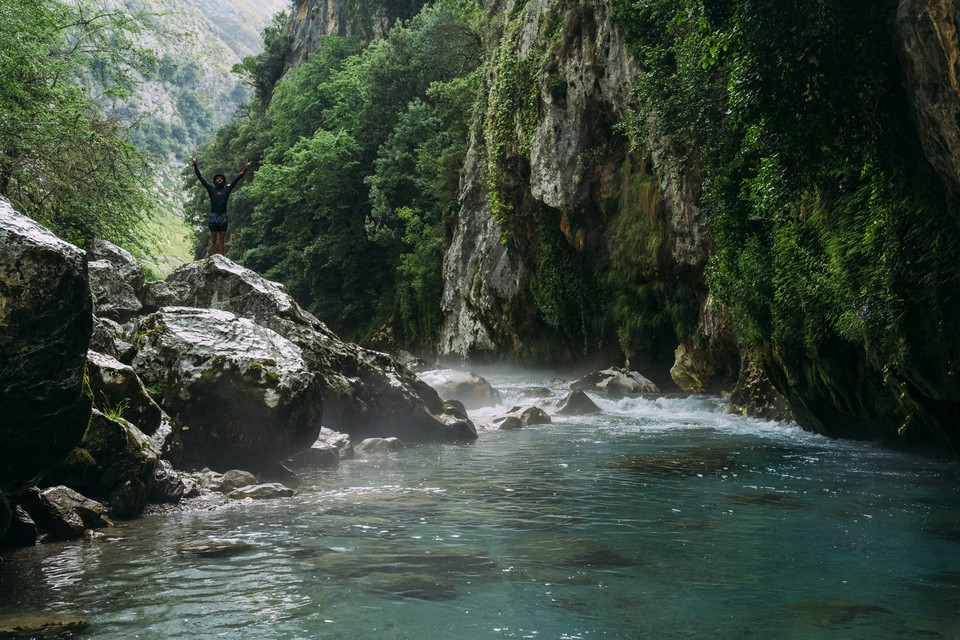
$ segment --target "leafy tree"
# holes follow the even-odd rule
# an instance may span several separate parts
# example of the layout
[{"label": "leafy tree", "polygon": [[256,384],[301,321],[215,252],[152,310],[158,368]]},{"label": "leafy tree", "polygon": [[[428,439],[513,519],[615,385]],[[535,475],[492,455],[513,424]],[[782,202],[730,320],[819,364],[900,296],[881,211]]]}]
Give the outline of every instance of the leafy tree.
[{"label": "leafy tree", "polygon": [[[135,71],[148,71],[152,63],[151,55],[134,44],[143,27],[142,16],[96,9],[90,2],[59,2],[55,0],[11,0],[0,7],[0,111],[0,192],[20,211],[36,219],[67,240],[81,244],[97,236],[130,246],[138,244],[138,224],[155,206],[146,189],[148,159],[128,142],[127,131],[117,122],[106,117],[94,104],[97,96],[126,95],[135,84]],[[95,81],[84,88],[78,79],[92,76]]]}]

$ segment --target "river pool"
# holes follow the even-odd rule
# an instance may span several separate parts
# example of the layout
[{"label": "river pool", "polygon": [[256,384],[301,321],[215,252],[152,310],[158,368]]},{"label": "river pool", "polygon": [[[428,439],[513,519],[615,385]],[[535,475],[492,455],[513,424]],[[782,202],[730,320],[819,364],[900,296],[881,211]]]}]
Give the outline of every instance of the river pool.
[{"label": "river pool", "polygon": [[[504,407],[471,412],[481,431],[478,442],[460,445],[426,445],[349,461],[332,470],[295,467],[300,477],[295,498],[255,502],[243,501],[208,509],[143,517],[102,538],[1,552],[0,616],[14,612],[82,613],[91,625],[76,638],[439,639],[533,638],[544,640],[600,638],[659,639],[869,639],[960,638],[960,465],[809,434],[790,423],[764,422],[727,414],[722,401],[714,397],[596,399],[604,413],[581,417],[554,417],[553,423],[510,432],[480,426],[514,405],[551,402],[530,395],[549,380],[516,374],[487,376],[505,394]],[[190,544],[204,540],[224,542],[224,553],[210,557],[187,552]]]}]

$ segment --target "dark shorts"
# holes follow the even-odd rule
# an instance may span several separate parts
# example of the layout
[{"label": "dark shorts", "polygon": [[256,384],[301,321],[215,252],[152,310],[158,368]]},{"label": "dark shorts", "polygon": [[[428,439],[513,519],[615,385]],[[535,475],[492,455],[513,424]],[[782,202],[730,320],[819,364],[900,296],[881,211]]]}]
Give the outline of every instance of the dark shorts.
[{"label": "dark shorts", "polygon": [[226,213],[209,213],[208,225],[211,232],[227,232],[228,221]]}]

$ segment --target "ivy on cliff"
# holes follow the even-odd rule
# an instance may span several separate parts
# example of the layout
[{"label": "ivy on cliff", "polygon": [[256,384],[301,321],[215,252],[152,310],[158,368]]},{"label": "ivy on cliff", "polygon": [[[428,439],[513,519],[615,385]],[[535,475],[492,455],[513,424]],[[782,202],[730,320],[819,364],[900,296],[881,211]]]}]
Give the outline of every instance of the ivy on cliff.
[{"label": "ivy on cliff", "polygon": [[[945,223],[944,191],[920,152],[900,78],[893,29],[896,1],[828,3],[800,0],[772,3],[753,0],[617,0],[618,20],[641,65],[639,96],[646,109],[634,119],[632,129],[640,140],[667,141],[662,150],[672,156],[680,170],[696,166],[704,175],[702,210],[710,218],[717,249],[709,271],[711,291],[732,308],[739,336],[762,357],[767,371],[785,392],[808,403],[851,407],[867,398],[868,413],[899,415],[904,424],[925,405],[960,398],[956,367],[960,338],[947,328],[960,326],[960,294],[955,256],[960,244],[957,226]],[[873,364],[870,375],[840,364],[859,360]]]}]

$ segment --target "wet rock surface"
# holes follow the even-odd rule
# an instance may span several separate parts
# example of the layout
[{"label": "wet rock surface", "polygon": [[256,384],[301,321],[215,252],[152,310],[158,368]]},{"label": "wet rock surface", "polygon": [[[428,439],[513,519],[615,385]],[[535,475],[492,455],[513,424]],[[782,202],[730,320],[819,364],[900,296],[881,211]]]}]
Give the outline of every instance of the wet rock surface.
[{"label": "wet rock surface", "polygon": [[59,464],[83,436],[91,409],[91,397],[83,385],[86,353],[92,332],[92,313],[84,251],[60,240],[37,223],[15,212],[5,200],[0,200],[0,368],[0,491],[15,492],[31,484],[44,473]]},{"label": "wet rock surface", "polygon": [[107,515],[107,509],[101,504],[84,496],[70,488],[63,486],[56,486],[41,490],[35,488],[27,491],[20,500],[24,509],[41,529],[60,539],[72,539],[81,537],[85,530],[112,525]]},{"label": "wet rock surface", "polygon": [[132,364],[146,384],[156,389],[163,405],[183,426],[184,461],[224,468],[257,466],[273,460],[279,460],[312,443],[320,431],[323,408],[320,381],[306,366],[299,348],[274,332],[232,313],[214,310],[169,307],[138,322],[137,353]]},{"label": "wet rock surface", "polygon": [[570,393],[561,400],[557,409],[557,414],[562,415],[582,415],[601,412],[601,409],[583,391],[577,390]]},{"label": "wet rock surface", "polygon": [[126,322],[138,314],[143,306],[138,296],[144,284],[144,274],[142,268],[135,258],[127,251],[106,241],[98,239],[94,241],[90,251],[90,260],[88,264],[90,290],[92,295],[95,314],[122,323]]},{"label": "wet rock surface", "polygon": [[570,385],[571,391],[589,391],[602,394],[614,398],[619,398],[647,393],[659,393],[660,391],[656,384],[644,377],[638,372],[616,367],[611,367],[582,377]]}]

